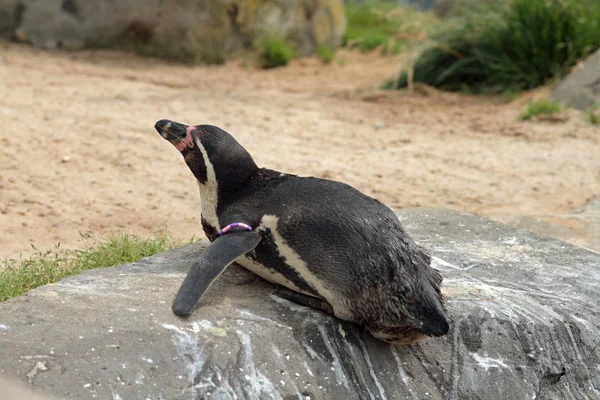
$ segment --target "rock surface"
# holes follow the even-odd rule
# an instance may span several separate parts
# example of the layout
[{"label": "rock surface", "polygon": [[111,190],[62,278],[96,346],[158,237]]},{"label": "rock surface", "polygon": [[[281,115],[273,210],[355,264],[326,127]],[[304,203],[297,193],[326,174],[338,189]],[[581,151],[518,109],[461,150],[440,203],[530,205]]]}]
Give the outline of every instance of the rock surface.
[{"label": "rock surface", "polygon": [[516,217],[510,223],[511,226],[521,229],[525,229],[531,232],[560,239],[584,248],[600,253],[600,198],[596,198],[582,207],[567,215],[533,215]]},{"label": "rock surface", "polygon": [[354,326],[274,296],[273,286],[234,265],[215,283],[189,320],[180,320],[170,312],[170,304],[195,255],[204,247],[200,242],[129,264],[87,272],[38,289],[0,304],[0,373],[60,398],[161,399],[405,399],[594,399],[600,396],[600,255],[554,239],[541,237],[470,215],[441,209],[409,209],[398,213],[404,225],[417,241],[433,251],[435,264],[443,273],[446,305],[451,325],[450,335],[440,339],[431,339],[409,347],[396,348],[373,339]]},{"label": "rock surface", "polygon": [[101,0],[0,0],[0,35],[30,42],[36,46],[49,49],[60,47],[71,49],[78,49],[90,46],[128,48],[133,49],[141,53],[191,62],[196,61],[221,62],[229,56],[254,45],[266,34],[275,34],[285,37],[295,44],[300,55],[312,53],[320,43],[334,47],[340,44],[345,30],[346,22],[342,0],[234,0],[230,1],[164,0],[127,0],[123,1]]},{"label": "rock surface", "polygon": [[600,105],[600,49],[588,58],[564,79],[561,81],[553,91],[552,98],[561,103],[572,107],[581,111],[587,111],[596,105]]}]

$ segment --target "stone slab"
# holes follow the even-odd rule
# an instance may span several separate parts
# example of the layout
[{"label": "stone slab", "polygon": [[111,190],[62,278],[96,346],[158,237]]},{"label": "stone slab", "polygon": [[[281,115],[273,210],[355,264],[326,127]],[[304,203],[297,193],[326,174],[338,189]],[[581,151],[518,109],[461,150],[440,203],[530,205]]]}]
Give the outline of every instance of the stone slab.
[{"label": "stone slab", "polygon": [[398,215],[416,241],[433,251],[435,266],[441,270],[445,280],[443,287],[451,329],[447,336],[400,348],[381,343],[352,325],[274,296],[272,285],[234,265],[216,282],[188,321],[173,316],[169,306],[189,266],[205,245],[202,241],[121,266],[92,270],[34,290],[0,304],[0,375],[29,385],[35,390],[68,399],[391,399],[596,399],[600,394],[600,258],[598,254],[551,238],[543,237],[471,215],[448,210],[423,208],[402,210]]},{"label": "stone slab", "polygon": [[581,111],[587,111],[596,105],[600,105],[600,49],[590,56],[585,60],[572,72],[558,84],[552,93],[552,98],[561,103],[572,107]]}]

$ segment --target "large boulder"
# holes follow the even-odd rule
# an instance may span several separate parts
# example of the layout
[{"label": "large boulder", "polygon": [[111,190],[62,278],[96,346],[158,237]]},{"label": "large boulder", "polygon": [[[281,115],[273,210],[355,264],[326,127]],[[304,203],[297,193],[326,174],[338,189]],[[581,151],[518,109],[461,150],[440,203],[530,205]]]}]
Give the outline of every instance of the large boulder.
[{"label": "large boulder", "polygon": [[199,242],[129,264],[94,270],[40,288],[0,304],[0,373],[60,398],[165,399],[508,399],[591,399],[600,396],[600,255],[554,239],[538,236],[468,214],[438,209],[410,209],[397,213],[405,226],[418,242],[430,249],[445,279],[443,288],[451,329],[447,336],[399,348],[377,341],[356,326],[274,296],[272,285],[234,265],[211,287],[189,320],[178,319],[170,310],[171,302],[190,265],[206,243]]},{"label": "large boulder", "polygon": [[600,104],[600,50],[598,50],[583,62],[572,72],[556,86],[552,93],[552,98],[557,101],[565,105],[570,106],[581,111],[587,111]]},{"label": "large boulder", "polygon": [[520,229],[524,229],[539,234],[549,236],[560,239],[584,248],[600,253],[600,196],[571,213],[566,215],[533,215],[517,216],[508,223],[512,226]]},{"label": "large boulder", "polygon": [[346,24],[344,8],[342,0],[166,0],[125,0],[121,1],[105,0],[0,0],[0,35],[13,36],[20,40],[26,40],[39,47],[48,48],[62,47],[72,49],[88,47],[107,47],[130,48],[142,53],[192,62],[199,61],[220,62],[246,48],[251,48],[266,35],[276,35],[286,38],[295,45],[300,55],[311,53],[320,44],[335,47],[341,43]]}]

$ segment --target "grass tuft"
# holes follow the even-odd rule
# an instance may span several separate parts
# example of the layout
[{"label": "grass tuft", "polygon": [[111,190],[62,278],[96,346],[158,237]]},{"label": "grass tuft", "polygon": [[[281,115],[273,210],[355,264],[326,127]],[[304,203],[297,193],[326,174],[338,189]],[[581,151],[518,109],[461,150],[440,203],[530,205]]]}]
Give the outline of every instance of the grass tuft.
[{"label": "grass tuft", "polygon": [[262,60],[262,68],[274,68],[287,65],[294,57],[294,51],[290,43],[280,36],[269,35],[261,40],[259,44],[260,52]]},{"label": "grass tuft", "polygon": [[545,100],[535,101],[529,102],[524,111],[519,115],[518,120],[529,120],[535,117],[544,116],[553,116],[560,113],[563,109],[561,105],[555,102]]},{"label": "grass tuft", "polygon": [[[462,85],[468,85],[476,93],[499,93],[509,90],[515,91],[532,89],[563,77],[575,63],[600,47],[600,2],[596,0],[509,0],[486,2],[478,6],[473,5],[466,14],[450,23],[437,35],[432,36],[433,45],[423,52],[414,65],[413,81],[448,90],[461,90]],[[396,83],[396,89],[408,86],[408,74],[402,73]]]},{"label": "grass tuft", "polygon": [[599,113],[600,108],[600,104],[596,104],[596,105],[589,109],[585,114],[586,120],[590,123],[594,125],[600,125],[600,111]]},{"label": "grass tuft", "polygon": [[366,2],[354,3],[346,3],[347,28],[344,37],[344,42],[347,47],[356,48],[364,52],[370,51],[380,48],[383,54],[396,55],[413,40],[418,39],[433,33],[439,29],[439,20],[432,15],[420,12],[407,7],[398,7],[395,2],[387,1],[367,0]]},{"label": "grass tuft", "polygon": [[12,297],[18,296],[34,288],[47,284],[56,282],[68,276],[77,274],[87,270],[117,265],[132,262],[168,249],[184,244],[184,242],[174,242],[169,234],[165,232],[159,232],[150,238],[141,238],[132,234],[120,233],[111,234],[99,239],[89,235],[84,235],[85,239],[91,242],[90,247],[84,250],[62,250],[59,243],[54,249],[47,251],[42,251],[32,246],[36,252],[27,259],[15,260],[7,259],[0,262],[0,302]]},{"label": "grass tuft", "polygon": [[332,63],[335,57],[335,53],[333,49],[329,46],[322,44],[317,47],[316,50],[317,55],[321,58],[324,63],[328,64]]}]

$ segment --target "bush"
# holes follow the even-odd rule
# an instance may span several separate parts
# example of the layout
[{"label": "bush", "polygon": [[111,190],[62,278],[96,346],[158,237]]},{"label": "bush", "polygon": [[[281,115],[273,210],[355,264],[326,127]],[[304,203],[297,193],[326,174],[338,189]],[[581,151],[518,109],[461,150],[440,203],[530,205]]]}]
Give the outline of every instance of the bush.
[{"label": "bush", "polygon": [[263,68],[273,68],[287,65],[294,56],[294,52],[289,42],[288,42],[283,38],[279,36],[268,36],[261,40],[259,44]]},{"label": "bush", "polygon": [[408,7],[398,7],[395,2],[385,1],[370,0],[360,3],[346,3],[347,28],[344,37],[344,44],[349,47],[356,48],[365,52],[381,48],[384,54],[398,54],[407,43],[413,38],[425,34],[431,34],[438,26],[438,20],[431,15],[416,11]]},{"label": "bush", "polygon": [[[474,92],[494,93],[532,89],[561,77],[579,60],[600,47],[600,0],[508,0],[507,3],[485,3],[478,7],[474,6],[469,13],[432,38],[436,44],[422,53],[414,66],[414,81],[449,90],[460,90],[466,85]],[[407,87],[407,73],[401,73],[395,88]]]}]

